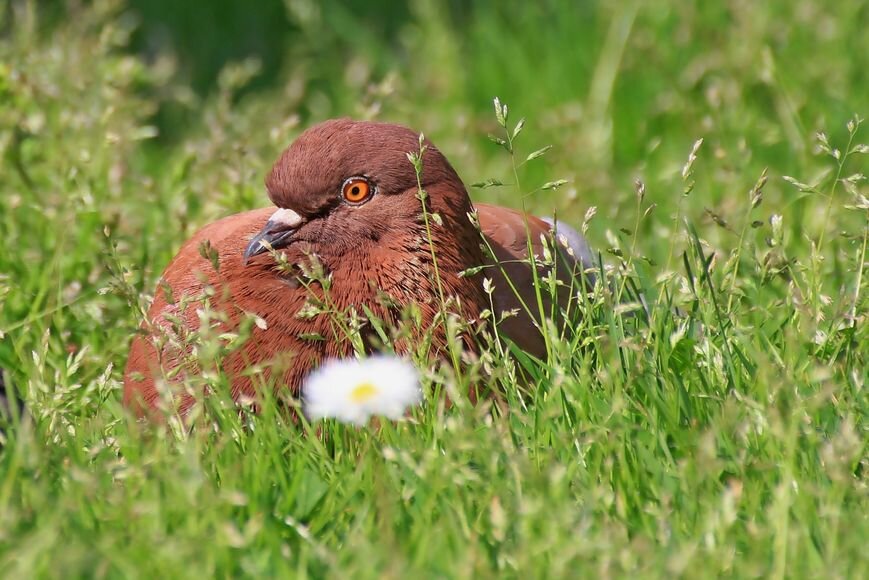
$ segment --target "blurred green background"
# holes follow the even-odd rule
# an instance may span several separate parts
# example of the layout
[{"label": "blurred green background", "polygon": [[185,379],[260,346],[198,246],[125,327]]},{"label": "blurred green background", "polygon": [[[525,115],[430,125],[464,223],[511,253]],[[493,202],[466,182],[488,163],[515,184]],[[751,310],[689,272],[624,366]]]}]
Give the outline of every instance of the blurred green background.
[{"label": "blurred green background", "polygon": [[[560,0],[533,2],[414,0],[410,2],[362,1],[264,0],[252,3],[229,0],[175,2],[168,0],[130,0],[126,2],[94,2],[132,34],[122,47],[167,76],[148,88],[160,97],[152,121],[160,130],[153,147],[163,153],[214,120],[203,116],[201,109],[232,82],[226,67],[247,64],[230,97],[235,114],[258,108],[258,116],[246,138],[252,141],[296,116],[302,126],[333,116],[375,117],[406,123],[436,139],[469,183],[504,168],[485,135],[495,129],[490,102],[495,95],[531,122],[529,150],[544,144],[556,145],[545,163],[530,167],[529,184],[558,171],[573,184],[569,195],[543,196],[542,203],[571,213],[576,195],[591,203],[606,200],[605,216],[617,216],[614,193],[629,190],[635,177],[653,180],[672,174],[696,138],[705,137],[707,151],[718,160],[718,170],[742,173],[748,185],[765,165],[787,174],[805,165],[811,136],[821,128],[844,134],[844,120],[865,109],[869,93],[869,4],[859,0],[835,2],[775,0],[763,3],[735,0],[720,3]],[[41,33],[49,37],[93,3],[8,1],[5,28],[20,26],[26,13],[38,5]],[[706,203],[726,214],[730,208],[717,192],[710,192]]]},{"label": "blurred green background", "polygon": [[[664,180],[680,168],[694,139],[705,137],[707,154],[717,159],[717,170],[743,175],[739,190],[749,187],[764,167],[773,166],[781,173],[796,173],[806,165],[812,134],[825,128],[844,135],[844,120],[865,110],[869,95],[869,4],[861,1],[675,2],[556,0],[533,2],[415,0],[410,2],[289,0],[189,2],[134,0],[128,6],[139,22],[131,47],[150,60],[168,56],[174,63],[177,77],[202,100],[219,91],[220,73],[228,63],[254,59],[257,71],[235,98],[271,108],[254,130],[265,131],[296,114],[302,126],[333,116],[375,117],[406,123],[436,139],[468,183],[504,173],[506,161],[485,137],[496,129],[490,103],[496,95],[519,116],[530,118],[528,151],[549,144],[555,145],[545,162],[530,165],[525,190],[553,178],[567,178],[569,189],[535,196],[542,212],[558,211],[577,220],[590,204],[612,223],[625,211],[618,200],[632,203],[633,179]],[[193,100],[186,108],[166,103],[157,119],[164,139],[171,143],[202,120]],[[731,191],[705,191],[704,208],[727,218],[739,202]],[[515,206],[515,192],[492,191],[482,195]],[[803,227],[802,205],[797,204],[795,226]]]},{"label": "blurred green background", "polygon": [[[566,145],[555,153],[575,161],[578,170],[591,161],[597,168],[630,167],[649,162],[649,152],[662,147],[686,152],[686,139],[707,135],[724,145],[738,135],[752,151],[720,150],[736,164],[749,161],[752,152],[766,162],[800,157],[812,132],[829,125],[839,126],[869,100],[869,5],[864,2],[783,1],[763,4],[738,0],[720,3],[562,0],[532,2],[415,0],[411,2],[363,1],[264,0],[254,3],[225,0],[194,2],[132,0],[128,6],[140,21],[131,47],[150,59],[171,54],[177,65],[178,76],[204,98],[216,90],[220,71],[230,62],[253,58],[261,65],[244,95],[288,90],[304,123],[336,115],[368,116],[376,102],[381,116],[420,125],[419,129],[462,142],[486,139],[473,122],[492,119],[490,102],[495,95],[542,128],[541,133]],[[187,125],[190,116],[180,115],[172,120]],[[162,128],[172,135],[173,125],[168,120]]]}]

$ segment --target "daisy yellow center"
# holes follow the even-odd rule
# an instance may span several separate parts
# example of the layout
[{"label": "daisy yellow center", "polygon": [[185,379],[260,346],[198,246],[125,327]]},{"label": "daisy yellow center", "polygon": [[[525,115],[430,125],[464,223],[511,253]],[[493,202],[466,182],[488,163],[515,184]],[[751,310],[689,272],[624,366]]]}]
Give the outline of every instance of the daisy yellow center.
[{"label": "daisy yellow center", "polygon": [[351,401],[358,404],[364,403],[370,400],[377,394],[378,390],[376,386],[369,382],[363,382],[354,387],[349,396]]}]

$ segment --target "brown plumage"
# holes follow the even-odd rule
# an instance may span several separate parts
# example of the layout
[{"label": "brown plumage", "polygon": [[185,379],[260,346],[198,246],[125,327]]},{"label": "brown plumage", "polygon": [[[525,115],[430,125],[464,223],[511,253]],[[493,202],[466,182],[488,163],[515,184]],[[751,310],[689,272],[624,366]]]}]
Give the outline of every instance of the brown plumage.
[{"label": "brown plumage", "polygon": [[[215,323],[215,333],[236,331],[248,314],[265,320],[265,328],[253,326],[248,341],[222,359],[222,368],[232,382],[232,398],[253,397],[259,381],[275,374],[276,383],[296,392],[307,373],[325,357],[348,356],[353,345],[336,331],[333,319],[326,315],[306,316],[302,313],[312,293],[322,298],[324,290],[302,272],[314,256],[331,279],[328,295],[332,309],[343,311],[353,306],[361,313],[363,304],[386,322],[397,323],[397,307],[413,303],[420,305],[423,329],[429,328],[441,305],[415,172],[406,155],[419,149],[418,134],[398,125],[342,120],[327,121],[306,131],[281,155],[265,182],[274,206],[234,215],[207,225],[186,242],[164,272],[141,335],[134,337],[125,374],[124,402],[141,412],[158,405],[160,376],[169,383],[201,373],[200,362],[192,362],[191,347],[177,336],[200,330],[201,302],[186,303],[183,297],[201,296],[207,290],[210,309],[223,318]],[[523,307],[502,276],[503,268],[532,310],[537,311],[526,250],[529,233],[536,255],[541,255],[540,235],[550,235],[550,223],[511,209],[480,204],[476,206],[480,228],[500,265],[471,276],[459,276],[462,271],[489,263],[481,246],[482,237],[468,216],[474,209],[462,182],[445,157],[427,141],[421,174],[428,212],[440,216],[429,221],[443,295],[456,299],[450,308],[473,322],[490,303],[481,283],[484,275],[494,280],[497,311]],[[536,356],[544,354],[544,340],[526,313],[505,321],[499,332]],[[563,225],[574,255],[588,256],[582,237]],[[433,331],[432,348],[436,355],[444,350],[446,338],[441,324]],[[201,244],[207,240],[219,260],[218,270],[200,253]],[[178,410],[185,413],[196,397],[188,392],[177,395]],[[562,279],[569,281],[578,268],[562,268]],[[368,192],[369,196],[355,204],[349,200]],[[283,257],[276,261],[265,242]]]}]

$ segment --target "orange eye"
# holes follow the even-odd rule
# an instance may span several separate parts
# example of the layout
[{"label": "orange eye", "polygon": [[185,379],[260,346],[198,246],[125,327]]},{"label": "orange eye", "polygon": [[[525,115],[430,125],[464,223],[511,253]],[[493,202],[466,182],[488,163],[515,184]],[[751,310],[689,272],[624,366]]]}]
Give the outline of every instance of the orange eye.
[{"label": "orange eye", "polygon": [[362,177],[355,177],[346,180],[343,185],[342,190],[343,197],[347,202],[357,204],[366,201],[371,195],[373,189],[367,179]]}]

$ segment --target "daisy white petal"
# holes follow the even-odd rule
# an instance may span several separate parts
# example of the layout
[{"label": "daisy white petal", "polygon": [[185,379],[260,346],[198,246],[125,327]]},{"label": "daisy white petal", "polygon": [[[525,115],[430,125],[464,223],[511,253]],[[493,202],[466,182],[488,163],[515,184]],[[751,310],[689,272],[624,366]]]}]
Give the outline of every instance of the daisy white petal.
[{"label": "daisy white petal", "polygon": [[344,422],[365,425],[372,415],[381,415],[393,419],[400,419],[409,407],[419,403],[422,398],[418,374],[414,366],[406,360],[395,356],[380,355],[364,359],[334,359],[326,362],[309,376],[303,387],[303,408],[309,419],[334,418]]}]

